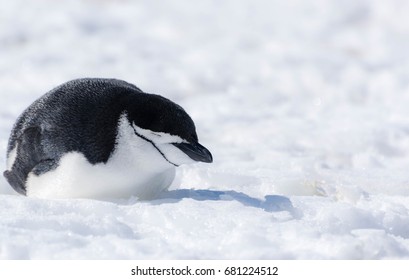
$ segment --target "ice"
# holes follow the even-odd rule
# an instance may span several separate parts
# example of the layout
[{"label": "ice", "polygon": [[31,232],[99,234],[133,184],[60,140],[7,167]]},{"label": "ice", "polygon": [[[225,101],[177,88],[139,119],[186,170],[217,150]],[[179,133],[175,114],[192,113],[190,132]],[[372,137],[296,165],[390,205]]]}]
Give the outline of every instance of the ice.
[{"label": "ice", "polygon": [[169,191],[154,200],[140,201],[134,198],[106,201],[79,199],[53,200],[17,196],[4,179],[0,177],[0,259],[409,259],[409,80],[408,2],[399,0],[239,1],[99,1],[0,1],[0,97],[0,160],[5,171],[8,134],[17,116],[32,102],[48,90],[68,80],[81,77],[112,77],[134,83],[144,91],[163,95],[181,105],[195,121],[200,142],[213,153],[214,163],[179,167]]}]

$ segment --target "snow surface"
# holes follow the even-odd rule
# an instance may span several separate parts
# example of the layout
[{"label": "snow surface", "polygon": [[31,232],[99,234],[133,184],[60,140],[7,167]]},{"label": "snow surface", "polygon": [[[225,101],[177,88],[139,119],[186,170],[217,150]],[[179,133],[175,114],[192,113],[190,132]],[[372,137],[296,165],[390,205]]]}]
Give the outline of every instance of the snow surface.
[{"label": "snow surface", "polygon": [[68,80],[81,77],[114,77],[133,83],[145,91],[162,94],[183,106],[195,121],[201,143],[213,153],[215,163],[190,165],[179,168],[171,190],[158,199],[141,202],[135,199],[106,201],[80,199],[48,200],[17,196],[2,177],[0,181],[0,259],[360,259],[409,258],[409,32],[409,2],[402,0],[336,0],[174,1],[46,1],[0,0],[0,161],[6,170],[6,148],[8,136],[15,119],[31,102],[50,89]]}]

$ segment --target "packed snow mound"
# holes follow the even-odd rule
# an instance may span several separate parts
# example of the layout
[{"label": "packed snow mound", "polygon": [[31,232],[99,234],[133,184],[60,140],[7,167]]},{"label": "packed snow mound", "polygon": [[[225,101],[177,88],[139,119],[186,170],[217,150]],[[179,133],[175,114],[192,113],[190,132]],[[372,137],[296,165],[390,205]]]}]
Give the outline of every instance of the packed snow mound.
[{"label": "packed snow mound", "polygon": [[409,258],[409,99],[407,18],[409,3],[402,1],[331,0],[313,1],[199,1],[58,1],[44,0],[32,2],[0,0],[2,25],[0,29],[0,161],[6,170],[6,150],[9,133],[16,118],[33,101],[52,88],[68,80],[81,77],[110,77],[134,83],[144,91],[163,95],[181,105],[195,121],[200,140],[213,154],[215,163],[179,167],[171,189],[153,201],[141,201],[134,199],[103,201],[80,199],[45,200],[17,196],[4,179],[0,177],[0,259],[334,259],[372,259]]}]

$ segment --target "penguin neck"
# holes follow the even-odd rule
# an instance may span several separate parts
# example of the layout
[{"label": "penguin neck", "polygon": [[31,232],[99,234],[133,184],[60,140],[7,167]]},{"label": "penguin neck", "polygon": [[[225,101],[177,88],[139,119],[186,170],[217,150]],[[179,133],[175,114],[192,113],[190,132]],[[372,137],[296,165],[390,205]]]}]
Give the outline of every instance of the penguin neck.
[{"label": "penguin neck", "polygon": [[113,162],[118,161],[122,164],[126,164],[134,167],[136,172],[142,172],[146,174],[156,174],[176,169],[172,163],[168,162],[153,144],[143,138],[136,135],[125,113],[122,113],[119,119],[115,150],[110,160]]}]

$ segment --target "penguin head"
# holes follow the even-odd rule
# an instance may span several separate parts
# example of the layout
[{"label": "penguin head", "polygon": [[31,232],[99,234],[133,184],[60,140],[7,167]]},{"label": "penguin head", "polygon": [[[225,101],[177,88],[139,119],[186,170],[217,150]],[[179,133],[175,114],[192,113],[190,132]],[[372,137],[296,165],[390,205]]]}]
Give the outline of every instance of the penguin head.
[{"label": "penguin head", "polygon": [[133,129],[134,135],[150,143],[164,159],[170,164],[177,166],[184,164],[196,162],[202,162],[211,163],[213,160],[211,152],[199,143],[195,126],[193,121],[183,108],[171,101],[159,95],[143,93],[133,95],[132,100],[127,102],[127,118]]}]

